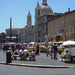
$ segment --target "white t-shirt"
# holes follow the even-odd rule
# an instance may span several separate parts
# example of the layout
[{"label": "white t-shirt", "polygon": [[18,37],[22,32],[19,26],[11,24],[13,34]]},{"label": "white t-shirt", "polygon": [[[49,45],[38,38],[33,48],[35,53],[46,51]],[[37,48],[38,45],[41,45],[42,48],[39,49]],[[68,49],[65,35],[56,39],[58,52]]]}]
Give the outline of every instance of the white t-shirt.
[{"label": "white t-shirt", "polygon": [[23,51],[21,50],[19,50],[18,54],[21,55],[23,54]]},{"label": "white t-shirt", "polygon": [[26,48],[23,52],[24,55],[26,56],[28,54],[28,50]]},{"label": "white t-shirt", "polygon": [[36,52],[32,51],[31,55],[35,55],[35,53]]}]

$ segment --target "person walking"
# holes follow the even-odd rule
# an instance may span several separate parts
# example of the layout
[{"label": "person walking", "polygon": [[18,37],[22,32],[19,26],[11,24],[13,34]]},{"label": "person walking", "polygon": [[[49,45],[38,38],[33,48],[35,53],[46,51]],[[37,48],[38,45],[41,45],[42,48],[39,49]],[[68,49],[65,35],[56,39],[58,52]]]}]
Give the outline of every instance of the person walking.
[{"label": "person walking", "polygon": [[57,59],[57,53],[58,49],[56,45],[56,43],[54,43],[53,47],[54,55],[54,59]]},{"label": "person walking", "polygon": [[46,55],[48,58],[49,50],[48,45],[46,45]]}]

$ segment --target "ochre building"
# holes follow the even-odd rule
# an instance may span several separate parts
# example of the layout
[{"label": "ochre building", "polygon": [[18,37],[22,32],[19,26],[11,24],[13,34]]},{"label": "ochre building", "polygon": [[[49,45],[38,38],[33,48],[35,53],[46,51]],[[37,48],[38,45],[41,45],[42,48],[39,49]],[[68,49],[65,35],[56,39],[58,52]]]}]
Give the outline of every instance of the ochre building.
[{"label": "ochre building", "polygon": [[[56,18],[52,20],[47,23],[48,27],[48,34],[47,32],[48,37],[48,41],[64,41],[71,40],[75,40],[75,10],[71,11],[70,10],[69,8],[67,13],[66,11],[62,16],[61,14],[61,16]],[[58,38],[58,40],[55,39]]]}]

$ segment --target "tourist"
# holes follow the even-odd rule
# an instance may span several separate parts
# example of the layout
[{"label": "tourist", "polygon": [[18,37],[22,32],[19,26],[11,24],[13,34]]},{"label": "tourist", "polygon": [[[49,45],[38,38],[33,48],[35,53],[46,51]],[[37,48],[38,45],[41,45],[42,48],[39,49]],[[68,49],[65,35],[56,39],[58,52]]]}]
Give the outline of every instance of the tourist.
[{"label": "tourist", "polygon": [[28,50],[28,45],[26,45],[26,49]]},{"label": "tourist", "polygon": [[22,48],[21,48],[18,53],[22,61],[23,57],[23,52]]},{"label": "tourist", "polygon": [[39,48],[40,50],[39,44],[37,44],[36,49],[36,55],[39,55]]},{"label": "tourist", "polygon": [[28,50],[26,49],[23,51],[24,57],[28,57],[29,55]]},{"label": "tourist", "polygon": [[36,55],[36,53],[34,49],[31,54],[32,57],[35,57]]},{"label": "tourist", "polygon": [[25,44],[23,44],[22,49],[23,50],[25,50]]},{"label": "tourist", "polygon": [[71,57],[69,52],[68,51],[67,49],[66,52],[66,53],[60,57],[61,61],[64,61],[64,59],[70,59]]},{"label": "tourist", "polygon": [[52,60],[53,57],[53,45],[51,45],[50,50],[50,54]]},{"label": "tourist", "polygon": [[48,58],[49,50],[48,45],[46,45],[46,55]]},{"label": "tourist", "polygon": [[53,48],[54,55],[54,59],[57,59],[57,53],[58,49],[56,45],[56,43],[54,43]]}]

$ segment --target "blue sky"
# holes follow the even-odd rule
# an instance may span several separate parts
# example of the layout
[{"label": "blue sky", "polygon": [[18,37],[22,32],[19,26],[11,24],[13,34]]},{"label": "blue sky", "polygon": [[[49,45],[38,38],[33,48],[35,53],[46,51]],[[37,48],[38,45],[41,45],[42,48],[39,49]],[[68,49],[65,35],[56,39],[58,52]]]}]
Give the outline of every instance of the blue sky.
[{"label": "blue sky", "polygon": [[[25,27],[27,20],[27,16],[29,9],[32,16],[32,25],[34,25],[35,20],[34,15],[35,17],[35,8],[37,4],[37,1],[39,1],[39,4],[42,5],[42,0],[0,0],[0,34],[2,32],[6,32],[4,31],[10,27],[10,17],[12,17],[12,28],[21,28]],[[68,11],[68,9],[69,7],[71,11],[74,10],[75,10],[75,0],[47,0],[48,5],[52,8],[53,12],[63,13]]]}]

